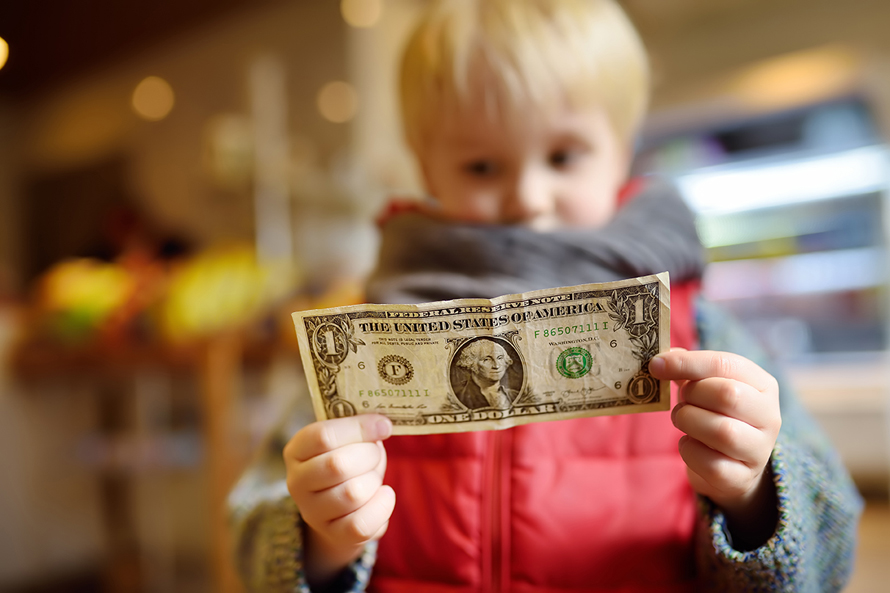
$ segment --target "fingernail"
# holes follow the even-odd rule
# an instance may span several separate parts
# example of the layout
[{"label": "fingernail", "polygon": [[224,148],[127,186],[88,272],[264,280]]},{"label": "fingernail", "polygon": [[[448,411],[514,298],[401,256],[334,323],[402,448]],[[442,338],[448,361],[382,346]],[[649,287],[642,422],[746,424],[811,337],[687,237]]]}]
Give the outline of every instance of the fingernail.
[{"label": "fingernail", "polygon": [[376,432],[377,438],[376,440],[386,439],[391,435],[392,429],[392,424],[390,420],[386,419],[380,419],[375,423],[374,428]]},{"label": "fingernail", "polygon": [[675,421],[677,412],[681,407],[685,405],[685,404],[681,402],[674,405],[674,406],[671,410],[670,414],[671,418],[673,424],[676,425]]},{"label": "fingernail", "polygon": [[683,434],[678,441],[678,450],[682,450],[683,447],[689,439],[688,435]]},{"label": "fingernail", "polygon": [[658,374],[664,371],[666,366],[666,361],[659,355],[652,358],[649,363],[649,369],[651,373]]}]

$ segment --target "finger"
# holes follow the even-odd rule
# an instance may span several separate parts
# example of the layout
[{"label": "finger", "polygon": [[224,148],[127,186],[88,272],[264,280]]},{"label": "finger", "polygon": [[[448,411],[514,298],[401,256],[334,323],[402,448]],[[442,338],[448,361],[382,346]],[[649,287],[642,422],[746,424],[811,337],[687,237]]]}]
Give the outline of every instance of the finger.
[{"label": "finger", "polygon": [[[682,380],[674,380],[677,390],[677,401],[683,401],[683,390],[688,381]],[[670,352],[687,352],[687,349],[678,347],[671,347]]]},{"label": "finger", "polygon": [[350,444],[383,440],[389,437],[392,431],[392,423],[388,418],[377,414],[365,414],[351,417],[335,419],[312,423],[303,428],[289,441],[284,450],[285,459],[295,459],[299,461],[304,461],[319,455]]},{"label": "finger", "polygon": [[376,444],[378,445],[380,452],[380,461],[374,469],[375,472],[379,474],[382,478],[385,474],[387,463],[387,457],[385,447],[382,442],[378,441]]},{"label": "finger", "polygon": [[359,509],[370,501],[382,485],[382,477],[373,471],[351,479],[327,490],[310,494],[300,506],[301,512],[312,517],[314,522],[329,522],[347,515]]},{"label": "finger", "polygon": [[384,485],[378,489],[374,496],[362,507],[347,515],[329,522],[326,530],[332,539],[346,545],[358,545],[371,540],[381,531],[389,520],[395,505],[395,493],[391,487]]},{"label": "finger", "polygon": [[679,452],[689,470],[701,478],[705,484],[692,484],[696,491],[707,496],[717,499],[730,498],[744,493],[748,491],[756,472],[744,464],[708,447],[699,441],[689,436],[683,436],[679,442]]},{"label": "finger", "polygon": [[732,353],[709,351],[683,351],[678,350],[660,354],[649,361],[649,369],[653,376],[662,380],[700,380],[712,377],[720,377],[737,380],[748,384],[762,392],[776,388],[775,379],[758,365],[744,357]]},{"label": "finger", "polygon": [[288,472],[288,483],[293,485],[295,489],[310,492],[318,492],[335,486],[355,477],[375,470],[380,463],[381,449],[376,443],[355,443],[312,458],[305,462],[299,463]]},{"label": "finger", "polygon": [[745,422],[686,403],[675,405],[671,415],[674,425],[689,436],[712,449],[753,468],[757,467],[765,463],[769,456],[770,448],[763,433]]},{"label": "finger", "polygon": [[776,419],[780,417],[778,398],[770,392],[764,393],[741,381],[714,377],[691,382],[684,385],[681,392],[683,401],[697,407],[740,420],[758,429],[770,432],[777,431]]}]

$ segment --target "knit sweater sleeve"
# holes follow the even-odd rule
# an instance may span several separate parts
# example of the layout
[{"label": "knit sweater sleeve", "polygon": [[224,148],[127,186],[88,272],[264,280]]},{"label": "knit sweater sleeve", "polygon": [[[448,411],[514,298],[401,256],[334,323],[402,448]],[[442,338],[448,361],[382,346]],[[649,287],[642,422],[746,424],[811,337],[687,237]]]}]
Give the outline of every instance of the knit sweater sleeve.
[{"label": "knit sweater sleeve", "polygon": [[779,519],[775,532],[765,544],[755,550],[739,551],[734,548],[722,512],[706,498],[700,498],[696,545],[696,559],[702,582],[713,591],[840,591],[846,583],[852,570],[858,521],[862,508],[862,501],[838,455],[820,429],[769,362],[763,352],[737,323],[709,303],[699,302],[698,323],[703,349],[736,352],[761,365],[779,379],[782,427],[771,457],[771,469],[777,492]]},{"label": "knit sweater sleeve", "polygon": [[[305,527],[297,507],[288,492],[282,450],[293,429],[304,423],[305,413],[297,408],[284,425],[291,428],[275,431],[263,446],[261,454],[244,473],[228,497],[229,521],[233,535],[236,568],[247,590],[252,592],[275,593],[318,593],[318,588],[310,589],[305,576],[303,556],[303,535]],[[360,593],[366,589],[376,557],[377,542],[367,544],[362,555],[345,569],[334,581],[323,588],[323,593]]]}]

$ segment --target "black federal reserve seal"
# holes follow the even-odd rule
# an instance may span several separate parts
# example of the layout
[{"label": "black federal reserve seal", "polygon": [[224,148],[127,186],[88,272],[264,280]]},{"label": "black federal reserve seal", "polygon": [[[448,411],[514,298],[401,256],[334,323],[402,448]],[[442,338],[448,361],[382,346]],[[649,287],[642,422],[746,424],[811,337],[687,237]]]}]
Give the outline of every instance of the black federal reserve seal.
[{"label": "black federal reserve seal", "polygon": [[378,371],[381,378],[390,383],[396,385],[403,385],[409,382],[413,378],[414,372],[412,365],[406,358],[396,355],[387,355],[380,359],[378,363]]}]

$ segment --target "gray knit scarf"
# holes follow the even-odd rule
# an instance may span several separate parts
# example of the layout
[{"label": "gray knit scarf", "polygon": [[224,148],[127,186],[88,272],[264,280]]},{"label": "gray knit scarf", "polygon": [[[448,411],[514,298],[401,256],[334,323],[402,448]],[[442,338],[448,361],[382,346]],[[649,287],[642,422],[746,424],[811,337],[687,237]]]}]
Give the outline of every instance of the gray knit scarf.
[{"label": "gray knit scarf", "polygon": [[478,297],[488,298],[546,288],[609,281],[669,271],[672,283],[700,278],[704,265],[703,250],[696,233],[693,216],[672,185],[660,179],[648,177],[642,190],[621,208],[607,225],[598,229],[574,229],[543,233],[526,228],[446,222],[413,212],[397,215],[384,225],[378,263],[367,284],[367,298],[371,303],[408,303]]}]

